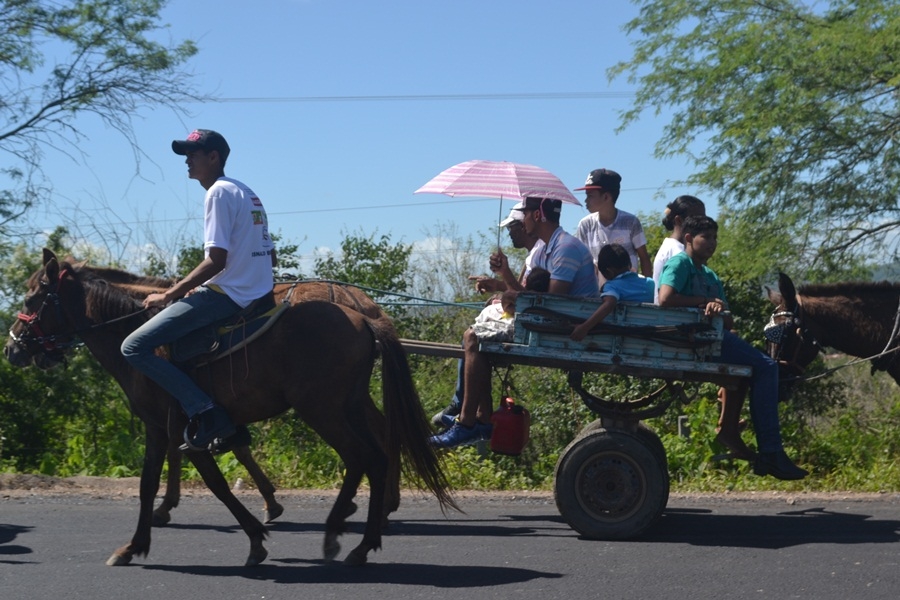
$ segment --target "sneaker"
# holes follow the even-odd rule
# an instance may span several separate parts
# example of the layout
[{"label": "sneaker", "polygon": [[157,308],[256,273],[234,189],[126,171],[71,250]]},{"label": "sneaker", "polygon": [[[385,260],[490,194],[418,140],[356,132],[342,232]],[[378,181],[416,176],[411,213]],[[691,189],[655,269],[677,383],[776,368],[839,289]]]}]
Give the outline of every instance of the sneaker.
[{"label": "sneaker", "polygon": [[454,401],[441,411],[434,415],[431,420],[432,424],[436,427],[442,427],[446,428],[451,427],[456,417],[460,414],[461,406]]},{"label": "sneaker", "polygon": [[474,444],[483,440],[489,440],[492,433],[493,425],[489,424],[477,423],[471,427],[467,427],[456,421],[449,430],[440,435],[432,436],[429,440],[429,444],[434,447],[441,448],[452,448],[457,446]]},{"label": "sneaker", "polygon": [[206,410],[192,418],[184,432],[185,443],[182,448],[186,447],[191,450],[205,450],[220,446],[223,440],[233,435],[237,429],[225,410],[217,405],[212,408]]}]

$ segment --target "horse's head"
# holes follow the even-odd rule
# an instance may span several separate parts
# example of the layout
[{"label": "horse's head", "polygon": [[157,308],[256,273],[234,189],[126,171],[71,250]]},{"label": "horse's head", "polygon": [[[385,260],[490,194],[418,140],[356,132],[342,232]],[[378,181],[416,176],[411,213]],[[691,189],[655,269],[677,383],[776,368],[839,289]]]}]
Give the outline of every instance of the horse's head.
[{"label": "horse's head", "polygon": [[52,251],[44,248],[43,267],[34,273],[27,282],[28,290],[25,296],[24,306],[10,330],[8,340],[4,348],[4,354],[13,365],[23,367],[33,363],[40,368],[46,369],[65,361],[65,352],[77,344],[76,326],[65,313],[61,299],[67,294],[72,296],[68,299],[81,298],[80,288],[75,276],[75,267],[65,261],[60,262]]},{"label": "horse's head", "polygon": [[776,307],[764,331],[768,354],[779,363],[782,380],[795,378],[803,373],[805,369],[823,349],[804,323],[802,305],[792,280],[784,273],[779,274],[779,292],[767,288],[769,299]]}]

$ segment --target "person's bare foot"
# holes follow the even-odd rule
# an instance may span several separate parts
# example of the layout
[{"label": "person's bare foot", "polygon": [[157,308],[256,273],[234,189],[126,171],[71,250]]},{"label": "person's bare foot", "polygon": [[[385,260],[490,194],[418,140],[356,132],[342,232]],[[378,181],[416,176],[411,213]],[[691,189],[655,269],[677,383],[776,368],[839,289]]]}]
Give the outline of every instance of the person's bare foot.
[{"label": "person's bare foot", "polygon": [[732,458],[741,460],[754,461],[756,458],[756,453],[751,450],[744,442],[741,438],[739,434],[730,435],[720,430],[716,434],[716,441],[728,449]]}]

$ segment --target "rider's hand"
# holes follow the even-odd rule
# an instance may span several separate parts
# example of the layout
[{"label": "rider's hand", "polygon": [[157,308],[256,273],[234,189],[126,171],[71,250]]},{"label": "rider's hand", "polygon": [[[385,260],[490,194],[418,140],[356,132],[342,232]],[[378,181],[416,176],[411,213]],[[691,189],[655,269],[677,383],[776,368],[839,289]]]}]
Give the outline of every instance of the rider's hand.
[{"label": "rider's hand", "polygon": [[169,299],[167,297],[165,293],[152,293],[145,298],[143,302],[144,308],[149,308],[160,307],[164,306],[169,303]]}]

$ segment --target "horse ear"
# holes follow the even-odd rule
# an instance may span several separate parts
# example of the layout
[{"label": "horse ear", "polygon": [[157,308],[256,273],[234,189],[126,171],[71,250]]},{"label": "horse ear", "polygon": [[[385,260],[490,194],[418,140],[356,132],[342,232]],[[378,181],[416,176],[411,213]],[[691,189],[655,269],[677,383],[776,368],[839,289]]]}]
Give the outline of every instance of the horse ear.
[{"label": "horse ear", "polygon": [[779,273],[779,289],[781,294],[786,302],[786,305],[793,306],[796,302],[796,290],[793,282],[789,276],[783,273]]},{"label": "horse ear", "polygon": [[46,266],[51,260],[58,263],[55,253],[51,250],[47,248],[43,248],[43,264]]},{"label": "horse ear", "polygon": [[772,289],[767,286],[764,286],[768,297],[771,303],[778,307],[782,303],[783,299],[782,295],[778,292]]},{"label": "horse ear", "polygon": [[49,282],[52,283],[58,280],[59,276],[59,264],[55,255],[50,251],[50,258],[47,258],[47,253],[45,256],[44,270]]}]

